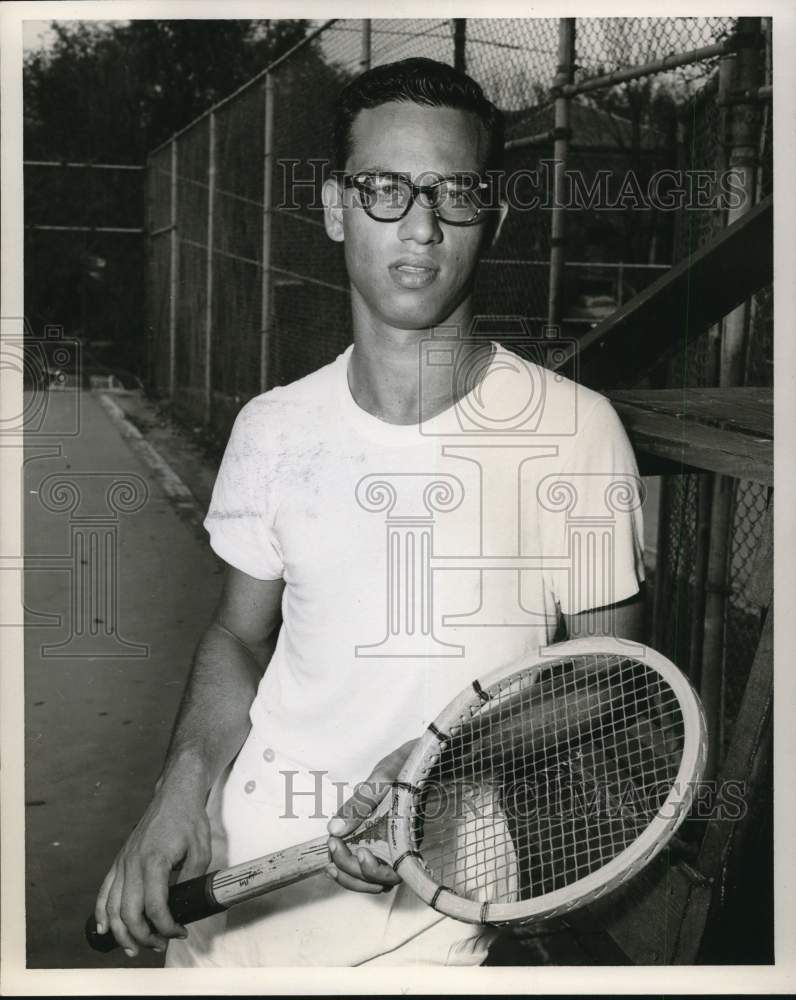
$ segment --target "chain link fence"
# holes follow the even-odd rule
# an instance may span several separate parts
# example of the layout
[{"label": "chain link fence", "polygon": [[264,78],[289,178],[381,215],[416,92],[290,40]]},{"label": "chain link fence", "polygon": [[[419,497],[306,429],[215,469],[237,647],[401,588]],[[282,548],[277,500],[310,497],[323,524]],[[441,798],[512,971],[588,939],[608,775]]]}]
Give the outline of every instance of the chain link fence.
[{"label": "chain link fence", "polygon": [[[720,84],[720,63],[738,18],[578,18],[571,22],[571,47],[562,46],[563,21],[553,18],[442,20],[338,19],[319,26],[293,51],[152,154],[148,166],[148,319],[150,382],[195,424],[203,425],[222,443],[241,404],[260,391],[301,377],[333,359],[350,341],[350,302],[342,249],[326,237],[319,191],[329,168],[331,111],[340,88],[365,68],[409,56],[425,56],[467,68],[506,115],[507,174],[514,182],[512,209],[499,241],[482,263],[475,292],[476,315],[522,317],[537,334],[553,314],[565,334],[576,335],[603,319],[728,224],[724,199],[698,211],[664,204],[649,195],[662,171],[678,174],[722,170],[728,165],[726,119]],[[657,622],[656,644],[695,675],[692,602],[700,583],[694,572],[706,486],[704,477],[685,475],[662,482],[657,552],[652,564],[657,606],[666,608],[665,623]],[[726,674],[740,677],[749,666],[760,629],[759,611],[743,595],[769,497],[768,489],[742,479],[735,484],[727,550]],[[718,328],[703,335],[654,378],[652,385],[682,388],[717,385]],[[756,386],[772,385],[772,297],[770,288],[753,297],[743,381]],[[771,193],[771,114],[765,105],[759,130],[757,197]],[[564,239],[554,226],[555,160],[564,150],[568,177]],[[760,19],[764,70],[762,84],[771,86],[770,19]],[[724,690],[728,720],[737,707],[738,686]],[[566,128],[561,128],[561,97],[568,85]],[[561,293],[558,315],[551,308],[554,287]],[[540,203],[532,210],[521,210],[532,193]]]},{"label": "chain link fence", "polygon": [[[559,19],[469,19],[465,21],[401,19],[329,21],[287,57],[154,154],[150,160],[149,228],[151,249],[149,319],[151,381],[200,423],[212,426],[223,438],[240,403],[261,389],[293,380],[333,358],[349,341],[348,292],[340,248],[329,243],[322,227],[319,192],[328,155],[331,108],[339,89],[365,66],[420,55],[456,64],[458,23],[461,62],[507,115],[507,173],[517,179],[514,204],[521,208],[533,182],[542,205],[537,211],[512,211],[499,241],[482,264],[474,298],[477,314],[522,316],[538,327],[549,318],[552,172],[555,149],[555,77],[559,60]],[[567,249],[564,260],[562,326],[574,335],[595,324],[658,277],[675,259],[675,215],[626,203],[607,205],[631,170],[643,187],[657,170],[677,163],[677,113],[715,77],[715,55],[627,82],[576,95],[571,102],[568,171],[580,180],[575,201],[567,206]],[[576,86],[606,73],[717,44],[733,30],[733,18],[577,18],[571,82]],[[161,222],[176,201],[178,255],[178,306],[170,327],[163,321],[169,274],[162,245],[174,238]],[[266,83],[272,89],[269,161],[273,181],[268,206],[264,202]],[[610,184],[584,205],[582,196],[607,174]],[[171,146],[177,149],[177,185],[170,186]],[[211,212],[214,252],[203,255]],[[209,162],[211,122],[213,130],[213,165]]]}]

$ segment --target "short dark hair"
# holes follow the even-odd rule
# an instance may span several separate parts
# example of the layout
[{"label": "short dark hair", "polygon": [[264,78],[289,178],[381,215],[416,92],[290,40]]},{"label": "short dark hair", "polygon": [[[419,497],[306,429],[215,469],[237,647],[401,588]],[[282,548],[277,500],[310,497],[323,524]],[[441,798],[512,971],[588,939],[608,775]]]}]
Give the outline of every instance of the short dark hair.
[{"label": "short dark hair", "polygon": [[495,105],[486,98],[481,87],[467,74],[448,65],[428,58],[414,57],[376,67],[366,71],[347,84],[340,94],[336,104],[333,126],[333,170],[343,171],[351,149],[351,134],[354,121],[360,111],[377,107],[388,102],[408,102],[431,107],[448,107],[472,112],[479,118],[488,135],[488,148],[485,166],[487,170],[500,170],[503,162],[504,134],[503,115]]}]

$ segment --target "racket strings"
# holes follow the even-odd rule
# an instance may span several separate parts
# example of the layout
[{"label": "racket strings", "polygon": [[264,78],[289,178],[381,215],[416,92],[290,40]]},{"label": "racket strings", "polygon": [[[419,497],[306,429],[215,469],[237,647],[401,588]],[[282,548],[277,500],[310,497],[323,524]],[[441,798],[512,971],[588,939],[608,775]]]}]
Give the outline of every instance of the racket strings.
[{"label": "racket strings", "polygon": [[426,775],[413,805],[413,843],[434,881],[470,899],[509,902],[534,898],[566,886],[601,867],[632,843],[654,818],[669,795],[682,755],[684,728],[678,698],[658,672],[631,658],[602,655],[568,659],[516,674],[488,690],[488,701],[475,700],[441,749],[439,758]]}]

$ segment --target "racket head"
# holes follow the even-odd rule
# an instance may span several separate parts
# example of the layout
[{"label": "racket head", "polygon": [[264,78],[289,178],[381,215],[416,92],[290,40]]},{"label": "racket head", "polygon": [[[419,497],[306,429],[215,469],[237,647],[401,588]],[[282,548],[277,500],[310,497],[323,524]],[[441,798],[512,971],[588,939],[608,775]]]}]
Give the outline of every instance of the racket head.
[{"label": "racket head", "polygon": [[[686,816],[706,764],[707,736],[704,711],[684,673],[657,651],[611,637],[587,637],[539,649],[537,656],[509,664],[472,683],[428,727],[393,786],[388,835],[394,868],[417,895],[440,912],[466,922],[495,924],[528,923],[559,916],[592,902],[630,879],[662,849]],[[569,781],[586,789],[586,774],[604,797],[608,819],[586,809],[584,818],[563,809],[547,823],[515,809],[518,780],[530,789],[535,802],[550,795],[549,782],[566,771]],[[546,876],[544,856],[556,859]],[[637,794],[627,799],[623,782]]]}]

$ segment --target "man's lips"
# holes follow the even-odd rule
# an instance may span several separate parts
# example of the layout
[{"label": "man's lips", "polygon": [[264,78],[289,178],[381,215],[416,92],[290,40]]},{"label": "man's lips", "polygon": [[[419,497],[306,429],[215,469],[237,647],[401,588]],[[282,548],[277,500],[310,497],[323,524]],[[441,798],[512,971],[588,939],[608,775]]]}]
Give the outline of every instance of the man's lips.
[{"label": "man's lips", "polygon": [[426,286],[435,280],[439,271],[439,265],[429,259],[421,257],[401,257],[389,264],[389,271],[394,280],[399,286],[409,288],[420,288]]},{"label": "man's lips", "polygon": [[439,265],[430,258],[418,255],[412,256],[404,256],[397,259],[390,264],[390,268],[397,268],[405,270],[428,270],[439,271]]}]

